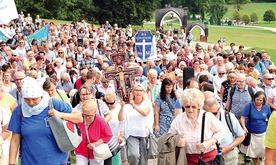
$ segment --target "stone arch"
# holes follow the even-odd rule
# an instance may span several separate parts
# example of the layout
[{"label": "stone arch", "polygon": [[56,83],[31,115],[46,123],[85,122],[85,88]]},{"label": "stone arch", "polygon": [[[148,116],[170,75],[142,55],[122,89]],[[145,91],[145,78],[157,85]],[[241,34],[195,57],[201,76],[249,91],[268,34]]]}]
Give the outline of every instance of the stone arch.
[{"label": "stone arch", "polygon": [[193,23],[189,23],[186,28],[186,33],[187,31],[186,35],[188,35],[188,32],[193,30],[195,28],[199,28],[200,30],[200,41],[202,41],[207,42],[208,32],[208,25],[205,23],[191,22]]},{"label": "stone arch", "polygon": [[176,14],[176,16],[180,22],[181,26],[181,28],[185,28],[187,26],[188,14],[188,8],[183,8],[185,9],[179,8],[174,8],[170,7],[168,8],[158,9],[156,10],[156,14],[155,18],[156,16],[155,23],[156,29],[159,29],[161,27],[165,17],[169,14],[172,13]]}]

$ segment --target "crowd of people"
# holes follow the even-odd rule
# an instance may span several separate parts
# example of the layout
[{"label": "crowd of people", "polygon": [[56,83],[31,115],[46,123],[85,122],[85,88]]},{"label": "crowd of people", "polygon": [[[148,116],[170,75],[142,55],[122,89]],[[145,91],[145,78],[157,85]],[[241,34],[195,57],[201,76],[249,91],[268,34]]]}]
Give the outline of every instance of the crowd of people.
[{"label": "crowd of people", "polygon": [[[276,161],[275,122],[276,97],[275,79],[276,68],[265,50],[244,50],[243,44],[236,48],[235,43],[230,43],[230,50],[223,49],[221,45],[216,44],[205,47],[193,41],[191,31],[186,34],[183,28],[180,36],[158,29],[155,34],[156,42],[156,59],[140,63],[136,61],[137,54],[131,24],[126,28],[118,27],[115,23],[112,27],[108,21],[99,27],[86,23],[84,20],[76,23],[55,25],[50,21],[49,26],[49,40],[38,43],[35,38],[30,44],[26,37],[42,27],[47,23],[37,16],[34,23],[29,13],[26,17],[22,11],[19,18],[1,26],[0,28],[12,37],[7,42],[1,41],[0,54],[1,77],[0,86],[0,164],[16,165],[20,159],[21,165],[67,164],[69,153],[60,151],[56,143],[47,120],[49,116],[57,116],[78,124],[82,134],[82,140],[80,144],[75,150],[77,165],[118,165],[122,164],[139,165],[147,165],[148,136],[153,133],[163,136],[170,134],[181,137],[173,146],[185,149],[188,165],[196,165],[202,152],[202,160],[206,162],[214,160],[218,152],[216,144],[218,144],[226,165],[235,165],[239,163],[239,154],[244,154],[244,164],[249,164],[253,161],[254,165],[261,164],[273,165]],[[117,70],[112,61],[111,54],[125,53],[126,60],[121,64],[126,68],[139,67],[139,76],[132,78],[130,84],[131,88],[129,103],[124,102],[119,96],[116,87],[115,81],[107,79],[103,76],[105,72]],[[108,143],[112,137],[116,137],[123,149],[116,155],[103,161],[94,160],[93,150],[102,143]],[[247,134],[251,134],[250,144],[246,146],[242,144]],[[202,123],[203,115],[205,119],[205,126],[203,132],[204,141],[201,143]],[[49,109],[48,102],[51,97],[53,101],[54,109]],[[185,69],[191,71],[186,74]],[[174,159],[173,155],[167,159]]]}]

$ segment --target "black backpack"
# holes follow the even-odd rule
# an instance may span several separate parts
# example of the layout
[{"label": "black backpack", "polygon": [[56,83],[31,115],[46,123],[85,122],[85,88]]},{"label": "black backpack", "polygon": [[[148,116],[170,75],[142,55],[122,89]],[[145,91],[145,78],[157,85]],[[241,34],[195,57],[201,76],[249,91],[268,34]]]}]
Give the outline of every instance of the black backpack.
[{"label": "black backpack", "polygon": [[[229,110],[230,112],[232,105],[232,99],[236,89],[236,85],[232,87],[231,86],[230,93],[230,103],[228,111]],[[254,96],[254,92],[252,87],[250,86],[248,86],[248,91],[251,97],[252,101],[253,101]]]}]

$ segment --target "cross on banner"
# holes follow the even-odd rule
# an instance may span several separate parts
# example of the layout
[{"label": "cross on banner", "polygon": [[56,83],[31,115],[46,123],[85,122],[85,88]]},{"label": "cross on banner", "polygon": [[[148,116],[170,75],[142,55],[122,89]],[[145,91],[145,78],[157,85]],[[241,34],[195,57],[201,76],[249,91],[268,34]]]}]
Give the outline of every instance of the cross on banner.
[{"label": "cross on banner", "polygon": [[133,83],[135,76],[136,78],[139,74],[139,69],[138,67],[132,68],[124,68],[124,65],[123,67],[126,57],[126,55],[124,54],[111,54],[111,59],[115,66],[115,70],[113,71],[108,71],[104,73],[104,77],[105,79],[114,80],[114,84],[116,91],[120,97],[121,98],[122,98],[124,102],[129,103],[129,99],[130,97],[131,91],[133,88],[134,83]]},{"label": "cross on banner", "polygon": [[147,46],[152,46],[152,43],[146,42],[144,39],[142,43],[136,43],[137,46],[140,46],[141,44],[142,48],[142,61],[145,61],[146,59],[146,54],[150,54],[152,52],[150,51],[146,51],[146,46],[149,45]]}]

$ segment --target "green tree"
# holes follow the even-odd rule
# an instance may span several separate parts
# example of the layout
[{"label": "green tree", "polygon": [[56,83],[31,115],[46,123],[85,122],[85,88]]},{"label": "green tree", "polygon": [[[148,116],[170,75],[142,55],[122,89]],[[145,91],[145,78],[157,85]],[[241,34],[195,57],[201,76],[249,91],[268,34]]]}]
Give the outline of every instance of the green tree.
[{"label": "green tree", "polygon": [[210,17],[211,17],[215,20],[216,20],[218,25],[221,25],[221,20],[228,10],[227,6],[225,2],[225,0],[210,0],[210,6],[209,13]]},{"label": "green tree", "polygon": [[239,11],[237,10],[235,11],[234,12],[232,16],[232,19],[237,21],[237,22],[241,21],[241,15]]},{"label": "green tree", "polygon": [[250,16],[251,23],[252,22],[258,22],[258,17],[256,13],[254,12],[252,12]]},{"label": "green tree", "polygon": [[275,14],[272,10],[268,10],[264,13],[263,18],[264,19],[262,20],[267,21],[270,23],[271,21],[275,21]]},{"label": "green tree", "polygon": [[248,14],[243,14],[242,19],[242,20],[246,25],[250,22],[250,18]]},{"label": "green tree", "polygon": [[99,23],[99,24],[103,24],[107,20],[112,24],[116,23],[120,26],[126,27],[129,24],[138,25],[142,25],[144,20],[145,20],[149,21],[152,16],[152,12],[156,9],[158,2],[157,0],[127,0],[129,1],[121,0],[95,0],[93,1],[95,9],[95,10],[92,11],[92,14]]}]

